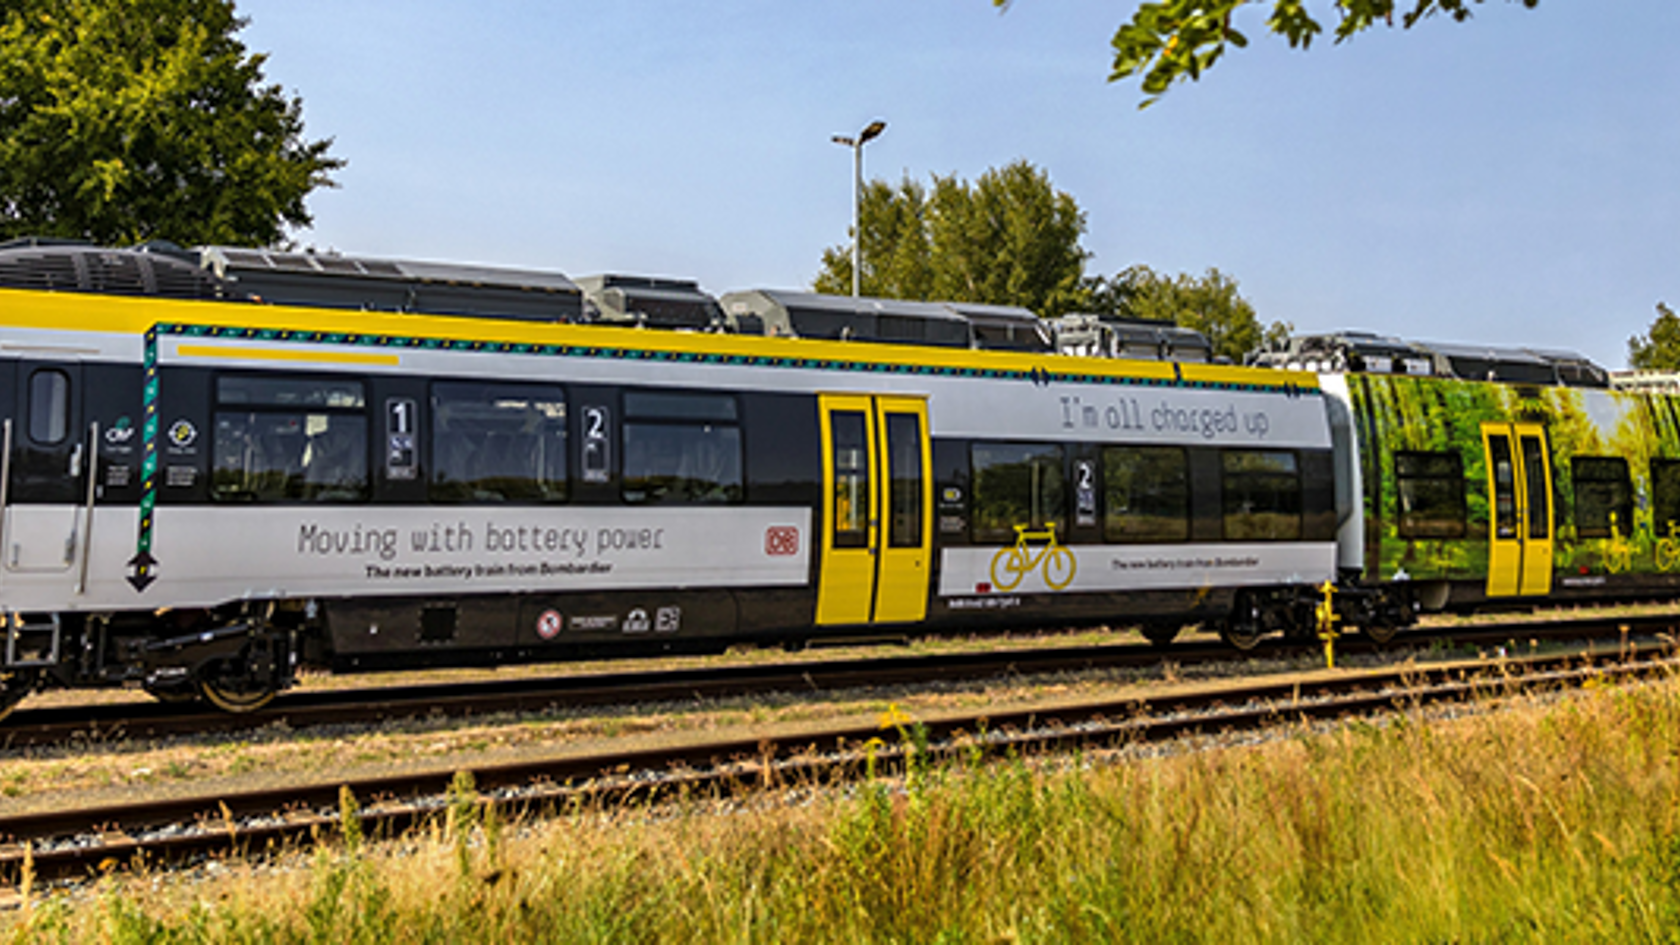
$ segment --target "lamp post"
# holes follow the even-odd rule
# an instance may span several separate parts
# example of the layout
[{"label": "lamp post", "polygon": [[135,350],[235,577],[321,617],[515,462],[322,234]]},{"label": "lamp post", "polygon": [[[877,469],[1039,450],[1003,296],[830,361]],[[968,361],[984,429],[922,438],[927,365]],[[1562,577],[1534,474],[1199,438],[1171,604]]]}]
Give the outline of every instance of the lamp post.
[{"label": "lamp post", "polygon": [[887,124],[881,120],[874,120],[855,137],[839,135],[831,137],[835,143],[852,148],[854,155],[854,206],[853,223],[854,241],[852,265],[852,297],[860,297],[861,263],[861,220],[862,146],[881,134]]}]

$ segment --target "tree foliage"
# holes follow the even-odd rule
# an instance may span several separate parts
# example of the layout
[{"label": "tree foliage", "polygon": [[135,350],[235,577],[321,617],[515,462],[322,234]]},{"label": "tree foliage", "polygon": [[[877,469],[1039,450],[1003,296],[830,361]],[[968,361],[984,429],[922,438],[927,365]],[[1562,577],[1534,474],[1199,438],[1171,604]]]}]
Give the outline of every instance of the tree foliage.
[{"label": "tree foliage", "polygon": [[[1153,0],[1140,4],[1130,21],[1119,28],[1112,40],[1114,55],[1111,82],[1141,75],[1146,106],[1182,79],[1195,80],[1223,56],[1228,47],[1246,48],[1248,37],[1232,27],[1232,14],[1246,6],[1270,7],[1264,28],[1286,39],[1292,47],[1306,49],[1325,28],[1308,10],[1307,0]],[[1338,44],[1379,23],[1393,27],[1397,19],[1407,30],[1426,18],[1444,14],[1459,22],[1470,18],[1473,7],[1487,0],[1326,0],[1338,18],[1332,35]],[[1540,0],[1507,0],[1534,9]],[[1012,0],[994,0],[995,6],[1006,7]]]},{"label": "tree foliage", "polygon": [[[1078,243],[1086,228],[1086,216],[1071,196],[1055,189],[1046,173],[1023,160],[986,172],[971,184],[954,176],[934,176],[931,189],[907,177],[896,186],[873,180],[865,187],[861,201],[862,256],[861,293],[871,296],[908,299],[935,299],[1022,306],[1049,317],[1078,308],[1084,297],[1082,281],[1086,252]],[[848,294],[851,286],[852,247],[845,245],[825,249],[814,288],[821,293]]]},{"label": "tree foliage", "polygon": [[1200,277],[1185,273],[1169,277],[1143,265],[1134,265],[1109,278],[1097,277],[1088,282],[1088,310],[1100,314],[1168,322],[1199,331],[1209,338],[1214,354],[1238,362],[1266,342],[1283,340],[1293,328],[1286,322],[1261,323],[1252,305],[1241,296],[1236,280],[1211,267]]},{"label": "tree foliage", "polygon": [[1671,308],[1659,301],[1656,306],[1658,314],[1645,335],[1637,335],[1629,339],[1629,366],[1638,370],[1661,371],[1680,371],[1680,319]]},{"label": "tree foliage", "polygon": [[236,15],[232,0],[0,0],[0,237],[34,234],[123,244],[161,238],[183,243],[274,244],[286,228],[310,224],[303,198],[318,186],[331,186],[330,174],[344,163],[328,154],[331,140],[305,141],[300,100],[263,81],[264,55],[250,54],[234,36],[247,22]]}]

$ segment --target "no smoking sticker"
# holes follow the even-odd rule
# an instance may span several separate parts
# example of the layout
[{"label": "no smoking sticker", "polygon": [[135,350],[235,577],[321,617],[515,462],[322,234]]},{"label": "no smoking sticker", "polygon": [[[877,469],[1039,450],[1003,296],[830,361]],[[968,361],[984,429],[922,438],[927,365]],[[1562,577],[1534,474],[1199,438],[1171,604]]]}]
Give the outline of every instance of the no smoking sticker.
[{"label": "no smoking sticker", "polygon": [[558,611],[550,609],[543,612],[536,621],[536,630],[539,636],[545,640],[553,639],[560,631],[562,624],[562,617]]}]

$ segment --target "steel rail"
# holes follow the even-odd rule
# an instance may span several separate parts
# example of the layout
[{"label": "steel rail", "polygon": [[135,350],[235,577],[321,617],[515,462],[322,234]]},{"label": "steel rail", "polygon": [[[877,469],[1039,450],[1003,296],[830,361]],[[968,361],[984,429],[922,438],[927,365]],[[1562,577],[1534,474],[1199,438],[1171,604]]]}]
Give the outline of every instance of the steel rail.
[{"label": "steel rail", "polygon": [[[1183,666],[1237,659],[1280,658],[1318,650],[1320,644],[1271,641],[1246,654],[1219,643],[1192,641],[1161,648],[1145,644],[1109,644],[907,656],[867,657],[667,670],[634,670],[546,677],[402,685],[286,693],[261,712],[232,714],[196,706],[147,702],[19,709],[0,728],[0,751],[68,743],[92,743],[238,732],[279,724],[294,730],[329,724],[364,723],[432,716],[456,718],[502,712],[531,712],[563,707],[686,702],[780,692],[833,691],[894,685],[1159,665],[1166,660]],[[1497,646],[1520,639],[1643,636],[1680,629],[1680,614],[1520,622],[1504,625],[1415,631],[1383,648],[1352,635],[1336,644],[1341,654],[1396,651],[1442,643]]]},{"label": "steel rail", "polygon": [[[359,813],[365,835],[396,836],[437,816],[459,771],[471,774],[477,791],[507,817],[553,812],[577,805],[645,802],[708,791],[724,794],[777,783],[814,783],[857,777],[870,742],[880,745],[881,727],[852,725],[782,736],[741,738],[682,746],[557,757],[230,793],[0,817],[0,835],[11,842],[0,850],[0,881],[17,884],[26,860],[38,880],[87,876],[136,861],[157,864],[300,847],[336,833],[340,792],[347,789],[366,806]],[[1002,713],[978,713],[921,723],[936,758],[963,752],[1069,751],[1248,729],[1300,719],[1333,719],[1583,681],[1675,671],[1680,666],[1666,648],[1551,655],[1485,663],[1399,668],[1298,681],[1235,684],[1192,693],[1091,702]],[[880,771],[905,763],[905,747],[883,746],[869,753]]]}]

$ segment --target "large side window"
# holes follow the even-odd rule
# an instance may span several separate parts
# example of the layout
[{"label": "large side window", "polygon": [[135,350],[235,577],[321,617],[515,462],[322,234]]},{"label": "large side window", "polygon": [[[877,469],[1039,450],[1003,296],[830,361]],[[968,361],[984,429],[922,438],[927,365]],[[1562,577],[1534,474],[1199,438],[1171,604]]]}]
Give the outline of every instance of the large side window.
[{"label": "large side window", "polygon": [[1466,528],[1466,509],[1464,475],[1461,456],[1452,452],[1398,452],[1393,456],[1397,497],[1397,530],[1399,537],[1412,539],[1464,537]]},{"label": "large side window", "polygon": [[1577,456],[1572,461],[1576,532],[1579,538],[1610,538],[1613,531],[1624,537],[1631,535],[1633,511],[1631,480],[1627,460],[1619,457],[1585,457]]},{"label": "large side window", "polygon": [[562,501],[567,498],[567,405],[563,389],[555,385],[458,382],[440,382],[432,384],[432,458],[427,492],[432,501],[486,503]]},{"label": "large side window", "polygon": [[625,502],[635,504],[723,504],[740,502],[744,498],[742,441],[736,397],[725,394],[642,392],[624,393],[622,496]]},{"label": "large side window", "polygon": [[1179,542],[1187,540],[1189,533],[1189,483],[1186,453],[1181,447],[1107,447],[1103,451],[1105,505],[1104,534],[1106,541],[1121,543]]},{"label": "large side window", "polygon": [[1299,540],[1302,534],[1301,487],[1298,458],[1293,451],[1263,450],[1228,450],[1222,454],[1223,536],[1228,541]]},{"label": "large side window", "polygon": [[980,442],[971,446],[972,535],[975,542],[1014,543],[1017,525],[1039,532],[1052,524],[1065,535],[1063,449],[1057,445]]},{"label": "large side window", "polygon": [[367,424],[363,383],[356,380],[305,377],[225,375],[217,379],[212,497],[220,501],[272,502],[287,501],[352,502],[369,498]]}]

